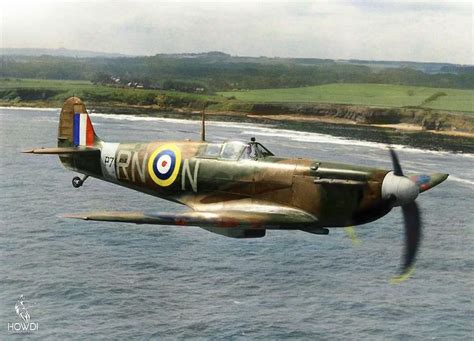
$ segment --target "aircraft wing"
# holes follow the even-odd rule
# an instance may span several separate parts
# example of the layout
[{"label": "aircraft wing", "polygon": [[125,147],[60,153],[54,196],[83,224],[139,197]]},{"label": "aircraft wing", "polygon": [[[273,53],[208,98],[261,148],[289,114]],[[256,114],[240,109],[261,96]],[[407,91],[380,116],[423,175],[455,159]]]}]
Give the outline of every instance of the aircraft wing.
[{"label": "aircraft wing", "polygon": [[226,210],[204,211],[190,211],[179,213],[128,212],[105,211],[67,215],[63,217],[97,221],[102,221],[128,223],[185,226],[197,226],[212,232],[235,238],[249,238],[264,237],[266,228],[276,229],[280,228],[293,229],[313,229],[318,228],[317,224],[318,222],[315,217],[303,211],[291,208],[270,206],[266,208],[258,205],[258,210],[254,209],[253,211],[232,209]]}]

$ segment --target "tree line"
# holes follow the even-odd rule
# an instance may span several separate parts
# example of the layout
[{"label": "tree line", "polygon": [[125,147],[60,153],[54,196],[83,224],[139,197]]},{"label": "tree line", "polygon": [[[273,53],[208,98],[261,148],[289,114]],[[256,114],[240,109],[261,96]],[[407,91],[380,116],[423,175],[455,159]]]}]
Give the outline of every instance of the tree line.
[{"label": "tree line", "polygon": [[24,78],[70,80],[89,80],[95,83],[122,86],[129,84],[139,84],[145,88],[208,93],[220,91],[243,89],[280,88],[298,87],[336,83],[372,83],[467,89],[474,89],[474,67],[451,66],[443,72],[435,73],[428,73],[408,67],[396,68],[371,68],[370,66],[336,62],[331,60],[321,60],[311,63],[304,63],[295,59],[269,59],[246,58],[204,54],[184,57],[179,55],[159,55],[147,57],[95,58],[84,58],[41,56],[2,56],[0,78]]}]

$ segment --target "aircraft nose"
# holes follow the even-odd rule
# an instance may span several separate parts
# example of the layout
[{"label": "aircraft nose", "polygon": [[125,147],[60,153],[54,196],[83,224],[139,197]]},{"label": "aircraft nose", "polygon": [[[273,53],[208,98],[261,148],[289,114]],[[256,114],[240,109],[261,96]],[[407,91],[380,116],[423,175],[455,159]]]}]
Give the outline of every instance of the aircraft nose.
[{"label": "aircraft nose", "polygon": [[394,206],[402,206],[409,203],[414,201],[417,197],[419,193],[419,186],[407,177],[403,176],[398,176],[391,172],[387,173],[382,183],[382,199],[388,199],[393,195],[396,199]]}]

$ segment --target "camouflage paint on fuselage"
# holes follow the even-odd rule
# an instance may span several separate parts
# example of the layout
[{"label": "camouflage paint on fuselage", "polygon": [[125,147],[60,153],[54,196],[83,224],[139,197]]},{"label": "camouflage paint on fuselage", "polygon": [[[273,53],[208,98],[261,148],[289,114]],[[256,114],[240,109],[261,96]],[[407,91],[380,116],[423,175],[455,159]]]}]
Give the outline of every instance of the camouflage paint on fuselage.
[{"label": "camouflage paint on fuselage", "polygon": [[[83,156],[69,156],[60,158],[67,167],[85,174],[151,195],[181,203],[196,209],[209,205],[219,206],[224,209],[226,204],[245,199],[248,203],[259,204],[274,204],[301,209],[317,217],[322,226],[330,227],[351,225],[370,221],[380,217],[381,212],[379,207],[381,182],[388,171],[375,169],[301,159],[283,158],[272,156],[261,157],[256,160],[238,158],[224,159],[219,155],[212,157],[206,155],[206,150],[210,143],[185,141],[155,141],[148,143],[114,143],[100,142],[101,156],[91,156],[86,162]],[[170,162],[168,158],[162,160],[157,157],[156,150],[179,154],[179,164],[173,158],[170,165],[175,171],[164,175],[162,182],[155,175],[163,175],[153,165],[157,162]],[[220,145],[221,150],[225,147],[225,143]],[[229,142],[244,145],[240,142]]]},{"label": "camouflage paint on fuselage", "polygon": [[[186,205],[197,211],[227,211],[249,206],[293,208],[311,215],[320,227],[334,227],[356,225],[372,221],[388,213],[393,206],[393,202],[381,198],[381,187],[388,170],[302,159],[276,157],[259,143],[231,141],[222,143],[195,141],[157,141],[146,143],[110,143],[102,141],[95,135],[92,125],[88,126],[88,144],[85,148],[74,144],[74,118],[87,112],[83,103],[77,98],[72,97],[66,101],[61,112],[58,133],[58,148],[73,148],[70,154],[58,153],[63,164],[69,169],[142,192]],[[440,175],[424,185],[430,187],[446,179]],[[72,153],[81,147],[90,152],[80,154]]]}]

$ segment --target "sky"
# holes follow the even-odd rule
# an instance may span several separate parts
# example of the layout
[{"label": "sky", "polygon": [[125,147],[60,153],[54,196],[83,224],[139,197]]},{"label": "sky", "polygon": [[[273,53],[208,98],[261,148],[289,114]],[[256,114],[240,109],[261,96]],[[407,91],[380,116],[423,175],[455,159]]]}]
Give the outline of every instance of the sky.
[{"label": "sky", "polygon": [[1,46],[11,48],[63,48],[140,55],[153,55],[159,53],[195,53],[211,51],[218,51],[241,56],[295,57],[436,62],[445,62],[474,65],[473,46],[473,1],[385,1],[381,0],[325,1],[182,1],[140,0],[136,1],[86,0],[1,0]]}]

